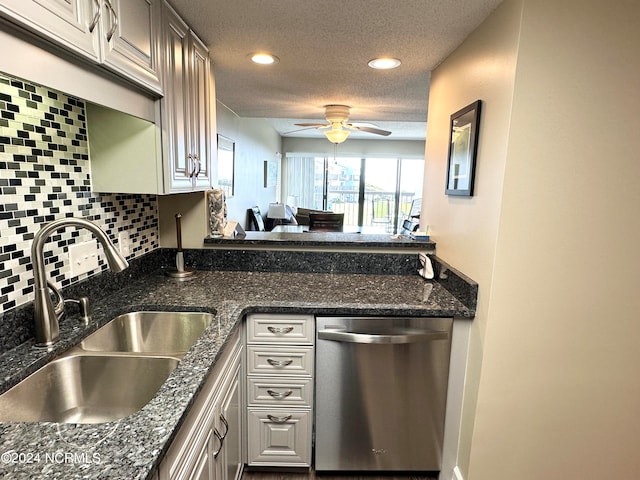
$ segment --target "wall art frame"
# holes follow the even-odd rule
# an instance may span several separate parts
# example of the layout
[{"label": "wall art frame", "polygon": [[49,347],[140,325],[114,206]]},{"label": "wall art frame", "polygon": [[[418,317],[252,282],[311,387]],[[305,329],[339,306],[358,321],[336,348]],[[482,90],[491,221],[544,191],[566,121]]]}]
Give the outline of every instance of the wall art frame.
[{"label": "wall art frame", "polygon": [[481,100],[478,100],[450,115],[450,127],[447,172],[445,191],[446,195],[461,196],[473,196],[474,192],[475,174],[479,133],[480,120],[482,104]]}]

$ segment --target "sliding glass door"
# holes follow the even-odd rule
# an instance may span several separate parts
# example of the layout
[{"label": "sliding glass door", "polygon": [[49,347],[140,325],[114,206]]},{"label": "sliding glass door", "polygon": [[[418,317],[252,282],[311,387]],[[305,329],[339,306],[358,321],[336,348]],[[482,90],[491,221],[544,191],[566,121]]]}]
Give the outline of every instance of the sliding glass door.
[{"label": "sliding glass door", "polygon": [[285,190],[284,195],[299,199],[296,206],[321,210],[330,210],[337,213],[345,213],[345,226],[362,226],[366,232],[395,233],[400,230],[402,222],[409,215],[412,199],[421,197],[424,163],[423,159],[390,158],[370,157],[363,158],[355,157],[321,157],[290,154],[287,158]]},{"label": "sliding glass door", "polygon": [[364,172],[364,203],[362,225],[383,232],[392,233],[396,223],[397,211],[396,207],[398,199],[397,198],[398,160],[394,158],[366,158]]},{"label": "sliding glass door", "polygon": [[344,225],[351,226],[356,226],[361,225],[360,220],[360,196],[361,170],[362,160],[357,158],[349,157],[344,158],[328,159],[327,169],[326,190],[326,209],[338,213],[344,213]]}]

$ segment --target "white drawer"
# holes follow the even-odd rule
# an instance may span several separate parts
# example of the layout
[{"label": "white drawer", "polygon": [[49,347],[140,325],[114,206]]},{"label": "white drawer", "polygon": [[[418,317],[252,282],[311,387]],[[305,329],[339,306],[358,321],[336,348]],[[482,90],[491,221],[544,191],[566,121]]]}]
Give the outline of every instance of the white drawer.
[{"label": "white drawer", "polygon": [[290,410],[284,409],[249,409],[248,422],[248,465],[297,466],[311,466],[311,433],[312,424],[311,411],[295,409]]},{"label": "white drawer", "polygon": [[311,407],[313,395],[313,383],[312,379],[306,378],[294,378],[296,379],[273,377],[248,377],[248,389],[247,396],[249,405],[259,405],[280,406],[285,407],[289,406],[306,407]]},{"label": "white drawer", "polygon": [[308,344],[312,346],[314,335],[314,317],[307,315],[295,315],[253,314],[248,317],[248,326],[247,335],[248,343]]},{"label": "white drawer", "polygon": [[247,358],[248,362],[247,369],[249,375],[290,375],[311,376],[313,372],[313,347],[304,347],[284,346],[282,347],[249,345],[247,351]]}]

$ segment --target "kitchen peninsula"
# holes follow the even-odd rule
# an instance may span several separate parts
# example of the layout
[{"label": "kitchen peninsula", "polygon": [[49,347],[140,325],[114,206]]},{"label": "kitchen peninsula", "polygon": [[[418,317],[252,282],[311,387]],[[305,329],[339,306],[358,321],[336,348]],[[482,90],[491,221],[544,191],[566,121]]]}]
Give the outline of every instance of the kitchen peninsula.
[{"label": "kitchen peninsula", "polygon": [[[61,322],[61,341],[49,351],[35,349],[31,340],[0,356],[0,367],[3,372],[1,391],[5,390],[61,353],[79,342],[90,333],[117,315],[134,310],[196,310],[216,313],[216,319],[184,357],[154,398],[138,412],[115,422],[82,425],[45,422],[0,424],[0,448],[2,452],[17,452],[24,456],[8,456],[0,466],[0,476],[15,478],[111,478],[154,479],[161,462],[230,337],[241,327],[246,315],[253,313],[295,313],[313,315],[344,315],[450,317],[460,320],[473,319],[478,285],[433,256],[437,274],[435,280],[425,280],[415,273],[416,254],[412,255],[414,264],[405,266],[405,273],[395,274],[385,265],[377,266],[386,274],[359,274],[346,272],[350,261],[342,262],[344,273],[318,273],[314,265],[293,262],[287,266],[295,271],[279,271],[281,267],[265,252],[258,271],[251,264],[235,265],[232,271],[220,267],[214,259],[227,256],[208,249],[185,251],[186,261],[199,270],[190,280],[180,282],[163,275],[163,270],[175,256],[175,250],[159,250],[131,262],[129,270],[116,274],[106,272],[88,281],[70,287],[64,294],[70,298],[82,293],[92,300],[93,320],[89,327],[84,327],[76,314]],[[45,453],[66,452],[75,455],[71,463],[46,461]],[[27,308],[21,321],[28,322],[30,313]],[[389,257],[376,257],[382,261]]]},{"label": "kitchen peninsula", "polygon": [[342,232],[311,232],[297,226],[295,231],[290,230],[265,232],[249,231],[243,236],[229,237],[208,237],[204,239],[204,246],[212,248],[237,249],[257,248],[264,249],[294,248],[314,250],[315,249],[342,249],[358,251],[370,251],[379,249],[394,253],[401,253],[422,252],[435,253],[436,242],[416,240],[408,236],[379,233],[362,233],[346,231]]}]

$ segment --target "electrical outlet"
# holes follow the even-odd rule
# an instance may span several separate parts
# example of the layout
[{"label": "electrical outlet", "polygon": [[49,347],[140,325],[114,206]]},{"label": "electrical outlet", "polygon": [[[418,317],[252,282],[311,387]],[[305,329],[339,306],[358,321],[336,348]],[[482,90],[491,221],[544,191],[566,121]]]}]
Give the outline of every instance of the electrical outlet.
[{"label": "electrical outlet", "polygon": [[99,269],[99,260],[97,242],[93,240],[85,242],[76,244],[69,246],[69,261],[71,268],[71,276],[75,277],[88,272]]},{"label": "electrical outlet", "polygon": [[127,231],[123,231],[118,233],[118,247],[120,252],[123,256],[128,257],[131,253],[131,243],[129,235]]}]

